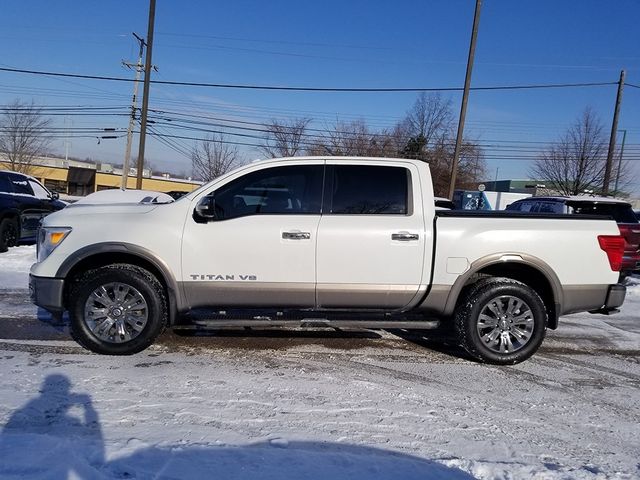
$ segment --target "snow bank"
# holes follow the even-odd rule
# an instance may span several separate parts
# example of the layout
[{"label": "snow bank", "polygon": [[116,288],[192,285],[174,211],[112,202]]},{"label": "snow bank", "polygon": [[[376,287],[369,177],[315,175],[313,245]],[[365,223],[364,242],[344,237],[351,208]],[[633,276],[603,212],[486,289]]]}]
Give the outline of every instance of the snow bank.
[{"label": "snow bank", "polygon": [[6,253],[0,253],[0,288],[5,289],[28,289],[28,278],[31,265],[36,262],[36,250],[35,246],[20,246],[11,248]]},{"label": "snow bank", "polygon": [[627,293],[626,301],[627,300],[637,301],[636,300],[640,301],[640,276],[635,275],[626,279]]}]

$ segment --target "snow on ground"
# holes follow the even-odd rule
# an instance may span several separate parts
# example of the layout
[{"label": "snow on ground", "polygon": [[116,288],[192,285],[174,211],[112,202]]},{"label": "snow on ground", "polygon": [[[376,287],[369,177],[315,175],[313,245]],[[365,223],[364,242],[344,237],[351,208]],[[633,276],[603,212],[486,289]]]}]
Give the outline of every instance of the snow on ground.
[{"label": "snow on ground", "polygon": [[128,358],[91,355],[69,340],[66,328],[49,325],[46,315],[27,305],[26,274],[34,256],[32,247],[20,247],[0,256],[0,321],[5,327],[0,338],[0,478],[165,479],[183,478],[262,479],[377,479],[402,478],[563,479],[640,478],[640,450],[637,439],[640,410],[640,331],[639,327],[640,279],[630,279],[628,298],[620,314],[609,316],[580,314],[563,317],[560,329],[549,333],[538,355],[518,366],[503,368],[470,362],[455,349],[419,337],[385,332],[281,331],[227,331],[201,337],[184,338],[168,334],[149,350]]},{"label": "snow on ground", "polygon": [[36,260],[35,246],[21,246],[11,248],[6,252],[0,254],[0,288],[28,288],[28,278],[30,267]]}]

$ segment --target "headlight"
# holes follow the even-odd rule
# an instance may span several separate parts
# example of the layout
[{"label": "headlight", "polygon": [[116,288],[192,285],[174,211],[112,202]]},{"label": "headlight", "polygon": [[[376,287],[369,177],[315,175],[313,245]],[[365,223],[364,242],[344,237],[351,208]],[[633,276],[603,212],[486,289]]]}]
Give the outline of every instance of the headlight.
[{"label": "headlight", "polygon": [[37,261],[40,262],[44,261],[51,253],[68,235],[73,230],[69,227],[41,227],[38,234],[37,251]]}]

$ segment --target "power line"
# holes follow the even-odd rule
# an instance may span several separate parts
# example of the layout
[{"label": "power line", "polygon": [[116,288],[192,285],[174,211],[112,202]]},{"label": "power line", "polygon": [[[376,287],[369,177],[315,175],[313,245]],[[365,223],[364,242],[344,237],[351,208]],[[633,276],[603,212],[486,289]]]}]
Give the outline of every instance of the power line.
[{"label": "power line", "polygon": [[334,47],[374,50],[394,50],[390,47],[386,47],[366,45],[346,44],[320,43],[297,41],[287,41],[262,38],[233,37],[225,36],[220,36],[197,34],[190,34],[171,32],[157,32],[158,35],[163,36],[172,36],[196,38],[203,38],[219,40],[227,40],[244,42],[280,44],[300,46],[327,47],[336,48]]},{"label": "power line", "polygon": [[[217,119],[218,121],[227,123],[214,123],[188,119],[172,118],[168,116],[153,116],[154,125],[162,125],[168,128],[177,128],[210,133],[219,133],[237,136],[264,139],[264,136],[234,133],[226,131],[206,129],[190,125],[198,125],[268,134],[273,132],[268,128],[269,125],[263,123]],[[518,150],[541,151],[534,145],[551,146],[562,142],[519,141],[515,140],[467,140],[472,144],[487,148],[497,148],[505,150]],[[348,138],[350,137],[363,135],[359,132],[334,130],[325,130],[314,128],[305,129],[312,132],[319,132],[323,134],[300,133],[300,137],[319,140],[327,140],[327,133],[340,135]],[[393,140],[394,136],[389,134],[370,132],[364,135],[372,139]],[[438,145],[452,146],[453,142],[439,142]],[[249,124],[253,126],[228,125],[228,123],[239,123],[243,125]],[[530,146],[519,146],[518,144],[532,145]],[[635,144],[626,144],[630,146]]]},{"label": "power line", "polygon": [[1,111],[30,112],[35,110],[40,111],[62,111],[66,112],[85,111],[115,110],[122,110],[128,107],[124,106],[106,106],[102,107],[94,106],[42,106],[32,105],[34,106],[16,107],[0,107]]},{"label": "power line", "polygon": [[[351,87],[344,88],[328,87],[304,87],[261,85],[209,83],[161,80],[150,80],[154,84],[184,86],[218,88],[278,91],[321,92],[346,92],[357,93],[376,92],[380,93],[387,92],[429,92],[462,91],[464,87],[408,87],[371,88]],[[561,88],[570,88],[604,86],[614,85],[619,82],[591,82],[587,83],[568,83],[544,84],[510,85],[472,87],[471,90],[478,91],[513,90]],[[41,71],[0,67],[0,71],[46,76],[110,81],[129,82],[135,81],[134,79],[118,77]]]},{"label": "power line", "polygon": [[[229,115],[236,118],[265,119],[261,124],[265,124],[275,119],[289,119],[299,115],[311,117],[317,122],[325,120],[331,122],[336,120],[336,112],[311,111],[275,108],[247,105],[237,105],[233,107],[217,102],[193,101],[169,99],[161,99],[154,102],[155,109],[188,106],[199,112],[205,113],[210,110],[214,110],[219,115]],[[475,130],[481,130],[483,134],[504,131],[511,133],[522,133],[528,136],[534,133],[531,129],[542,130],[556,130],[553,124],[548,122],[540,123],[522,122],[478,121],[469,120],[467,124],[476,126]],[[28,93],[37,95],[37,92],[45,92],[49,96],[104,99],[119,100],[130,97],[127,95],[96,95],[88,93],[79,94],[73,91],[39,88],[26,88],[19,92],[17,88],[10,90],[14,93]],[[347,121],[351,118],[359,120],[366,120],[369,127],[390,128],[402,117],[374,115],[356,115],[345,113],[339,113],[338,118]],[[626,123],[625,127],[630,131],[640,131],[640,126],[635,127]],[[565,128],[565,124],[555,124],[556,126]],[[0,84],[0,90],[10,91],[4,88]]]},{"label": "power line", "polygon": [[[192,140],[206,142],[212,142],[233,145],[254,147],[258,148],[264,146],[261,144],[244,142],[240,142],[225,140],[196,137],[181,135],[176,135],[166,134],[161,136],[175,139]],[[525,161],[533,161],[538,159],[540,157],[533,155],[508,155],[492,154],[490,155],[484,155],[484,158],[488,160],[502,160]],[[627,160],[632,161],[640,161],[640,155],[638,156],[631,156],[625,159]],[[300,142],[301,145],[310,146],[318,146],[314,143],[304,142]],[[160,136],[156,133],[151,136]]]},{"label": "power line", "polygon": [[188,158],[185,153],[168,140],[169,139],[164,138],[164,135],[155,131],[152,127],[148,127],[149,135],[150,135],[170,149],[174,151],[183,157]]},{"label": "power line", "polygon": [[633,84],[626,82],[625,81],[624,85],[627,86],[634,88],[636,88],[640,89],[640,85]]},{"label": "power line", "polygon": [[189,160],[192,159],[188,151],[180,146],[177,141],[164,138],[166,134],[157,131],[154,125],[148,127],[150,134],[154,134],[156,139],[174,151],[178,153]]}]

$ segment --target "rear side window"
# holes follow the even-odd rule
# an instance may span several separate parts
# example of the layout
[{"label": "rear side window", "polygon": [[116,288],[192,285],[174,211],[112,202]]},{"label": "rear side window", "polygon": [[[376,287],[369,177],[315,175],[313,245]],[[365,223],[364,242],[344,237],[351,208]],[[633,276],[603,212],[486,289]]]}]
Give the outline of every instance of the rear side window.
[{"label": "rear side window", "polygon": [[30,196],[34,195],[33,191],[29,185],[27,178],[16,175],[11,175],[10,178],[12,186],[14,192],[20,194],[25,194]]},{"label": "rear side window", "polygon": [[13,192],[13,187],[12,189],[11,183],[8,178],[6,174],[0,174],[0,192],[8,193]]},{"label": "rear side window", "polygon": [[507,207],[507,210],[516,210],[520,212],[530,212],[532,207],[536,204],[532,202],[515,202],[517,203],[513,203]]},{"label": "rear side window", "polygon": [[541,203],[538,212],[541,213],[558,213],[559,209],[557,206],[557,204],[549,202],[544,202],[546,203]]},{"label": "rear side window", "polygon": [[402,167],[343,165],[333,165],[328,171],[333,170],[332,189],[330,196],[329,213],[352,215],[356,214],[379,215],[386,215],[390,214],[405,215],[409,213],[409,171]]},{"label": "rear side window", "polygon": [[631,205],[622,203],[618,204],[596,203],[584,202],[568,202],[567,205],[573,208],[573,213],[576,214],[601,215],[612,217],[617,223],[638,223],[633,211]]}]

